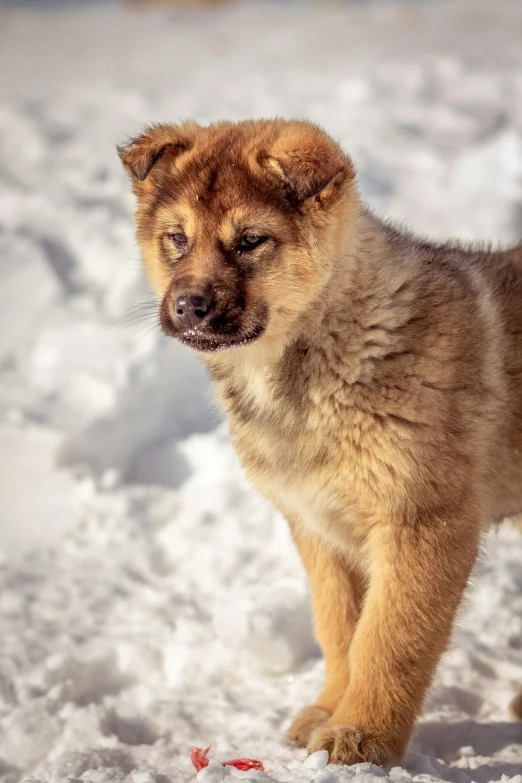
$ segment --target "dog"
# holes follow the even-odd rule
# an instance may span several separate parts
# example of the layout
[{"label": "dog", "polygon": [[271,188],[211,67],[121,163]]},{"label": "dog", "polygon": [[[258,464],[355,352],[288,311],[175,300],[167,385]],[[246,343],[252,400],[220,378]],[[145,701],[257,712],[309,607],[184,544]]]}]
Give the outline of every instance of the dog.
[{"label": "dog", "polygon": [[[330,763],[388,765],[404,755],[473,569],[486,527],[522,511],[522,244],[509,250],[478,249],[457,243],[439,244],[425,241],[374,216],[359,198],[353,161],[324,131],[308,122],[276,120],[233,123],[156,125],[118,150],[137,197],[137,233],[149,279],[160,300],[159,319],[163,332],[200,353],[230,424],[231,435],[251,483],[286,516],[309,578],[318,641],[325,657],[326,679],[315,704],[304,708],[289,728],[288,738],[311,751],[328,750]],[[513,711],[522,718],[522,692],[512,703]]]}]

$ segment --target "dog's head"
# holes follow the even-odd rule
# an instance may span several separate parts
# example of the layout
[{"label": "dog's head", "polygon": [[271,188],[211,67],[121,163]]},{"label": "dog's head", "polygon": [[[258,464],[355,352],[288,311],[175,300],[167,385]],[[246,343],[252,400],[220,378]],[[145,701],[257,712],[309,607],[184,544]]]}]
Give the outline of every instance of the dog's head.
[{"label": "dog's head", "polygon": [[214,351],[268,339],[284,341],[296,319],[318,300],[329,278],[356,200],[353,167],[343,151],[322,130],[306,122],[274,120],[215,124],[205,128],[192,124],[154,126],[118,151],[137,195],[138,236],[150,280],[161,299],[160,318],[164,332],[201,351]]}]

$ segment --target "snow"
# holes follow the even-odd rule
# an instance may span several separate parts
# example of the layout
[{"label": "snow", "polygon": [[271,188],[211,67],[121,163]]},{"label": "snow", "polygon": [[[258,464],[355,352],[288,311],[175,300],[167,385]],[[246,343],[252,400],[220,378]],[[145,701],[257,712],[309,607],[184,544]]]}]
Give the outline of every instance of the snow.
[{"label": "snow", "polygon": [[[277,115],[310,117],[338,137],[355,158],[365,196],[375,208],[435,237],[461,236],[507,242],[522,234],[522,63],[520,7],[509,0],[414,3],[383,2],[316,6],[239,4],[220,11],[165,9],[150,14],[108,3],[68,10],[0,10],[0,495],[0,780],[178,783],[195,779],[188,746],[211,746],[211,765],[197,774],[200,781],[242,780],[302,783],[437,783],[522,783],[522,725],[509,718],[507,706],[522,677],[522,538],[510,526],[489,537],[458,626],[403,766],[385,770],[365,764],[349,768],[329,766],[324,752],[310,756],[286,744],[282,732],[299,707],[314,700],[324,668],[314,641],[306,581],[284,521],[247,485],[203,371],[189,352],[157,334],[152,296],[142,276],[132,223],[132,199],[114,145],[153,120]],[[261,759],[267,771],[240,772],[216,762],[241,755]]]}]

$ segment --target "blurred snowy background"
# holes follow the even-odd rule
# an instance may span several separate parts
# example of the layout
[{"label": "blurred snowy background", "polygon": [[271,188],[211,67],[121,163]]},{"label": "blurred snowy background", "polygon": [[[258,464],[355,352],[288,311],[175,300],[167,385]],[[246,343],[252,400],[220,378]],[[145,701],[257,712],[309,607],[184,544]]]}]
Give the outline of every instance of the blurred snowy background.
[{"label": "blurred snowy background", "polygon": [[[324,125],[355,158],[363,194],[373,207],[431,236],[484,238],[506,243],[522,235],[522,4],[517,0],[434,0],[402,2],[265,2],[195,8],[146,8],[103,3],[0,0],[0,782],[11,783],[23,779],[176,783],[193,778],[188,745],[212,746],[213,759],[247,754],[264,761],[268,773],[242,773],[256,781],[430,781],[522,783],[522,725],[510,720],[506,706],[522,676],[522,539],[509,529],[490,539],[457,630],[404,767],[388,773],[368,766],[337,769],[286,745],[281,732],[299,707],[314,700],[323,666],[313,641],[305,580],[284,522],[247,486],[201,368],[184,348],[159,336],[133,233],[133,201],[114,146],[152,121],[283,116],[305,117]],[[236,773],[212,766],[199,776],[214,783]]]}]

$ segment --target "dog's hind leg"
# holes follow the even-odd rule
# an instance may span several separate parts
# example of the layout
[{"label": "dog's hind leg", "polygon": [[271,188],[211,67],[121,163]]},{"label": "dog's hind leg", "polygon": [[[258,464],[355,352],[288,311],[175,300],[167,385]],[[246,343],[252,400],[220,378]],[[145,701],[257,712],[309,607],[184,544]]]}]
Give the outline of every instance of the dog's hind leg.
[{"label": "dog's hind leg", "polygon": [[[510,710],[515,717],[522,720],[522,685],[513,699],[510,704]],[[522,534],[522,512],[512,517],[514,524]]]},{"label": "dog's hind leg", "polygon": [[513,715],[517,718],[522,720],[522,685],[518,691],[518,692],[512,700],[510,705],[510,709]]},{"label": "dog's hind leg", "polygon": [[[522,685],[521,685],[511,702],[509,706],[510,711],[515,718],[522,720]],[[522,535],[522,512],[509,516],[506,521],[511,521]]]}]

